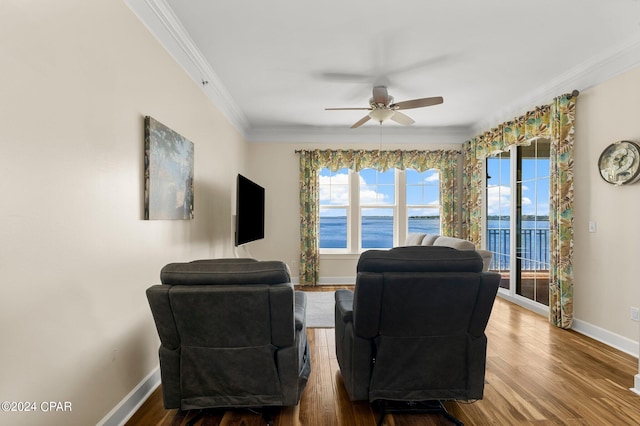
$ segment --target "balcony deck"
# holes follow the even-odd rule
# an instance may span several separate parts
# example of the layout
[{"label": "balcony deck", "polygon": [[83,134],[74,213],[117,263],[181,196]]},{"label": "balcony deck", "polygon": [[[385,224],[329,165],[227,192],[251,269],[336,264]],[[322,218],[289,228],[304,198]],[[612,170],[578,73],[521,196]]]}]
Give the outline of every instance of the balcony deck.
[{"label": "balcony deck", "polygon": [[[548,306],[549,302],[549,231],[547,223],[547,228],[523,228],[520,233],[520,239],[517,251],[517,257],[520,263],[521,273],[521,280],[515,293],[522,296]],[[500,287],[508,289],[512,283],[509,270],[510,260],[510,230],[502,228],[498,229],[491,228],[487,230],[487,249],[493,252],[493,259],[489,269],[502,275]]]},{"label": "balcony deck", "polygon": [[[520,289],[516,291],[517,294],[547,306],[549,305],[549,270],[527,270],[521,272],[521,278]],[[511,279],[509,271],[499,271],[493,270],[493,272],[497,272],[501,274],[502,278],[500,284],[501,288],[509,289],[510,287]]]}]

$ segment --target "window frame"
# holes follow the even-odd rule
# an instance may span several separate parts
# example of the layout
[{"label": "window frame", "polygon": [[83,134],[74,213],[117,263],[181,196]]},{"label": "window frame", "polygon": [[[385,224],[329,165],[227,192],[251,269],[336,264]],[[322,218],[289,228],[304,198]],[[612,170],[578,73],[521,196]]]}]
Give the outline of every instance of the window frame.
[{"label": "window frame", "polygon": [[[325,205],[319,204],[319,210],[326,209],[346,209],[346,248],[319,248],[319,254],[343,254],[352,252],[351,245],[352,240],[351,235],[353,228],[352,224],[353,208],[351,203],[353,191],[353,171],[349,168],[344,168],[337,171],[345,169],[348,174],[347,182],[348,192],[348,204]],[[330,169],[326,167],[320,168],[320,174],[324,170],[328,170],[332,173]],[[320,225],[321,215],[318,216],[318,233]],[[318,244],[320,244],[320,235],[318,235]],[[321,189],[319,182],[318,192]]]},{"label": "window frame", "polygon": [[[358,215],[357,226],[358,233],[357,244],[358,253],[372,249],[386,249],[389,247],[363,247],[363,238],[364,236],[362,223],[365,216],[363,212],[369,209],[389,209],[393,212],[392,216],[393,220],[392,225],[392,247],[397,245],[397,229],[399,221],[398,216],[398,188],[399,174],[400,170],[394,168],[388,170],[393,170],[393,202],[386,204],[382,203],[366,204],[362,204],[361,193],[362,185],[360,181],[360,173],[365,170],[373,170],[376,174],[381,173],[373,168],[364,168],[358,172],[353,172],[357,177],[358,195],[357,193],[358,207]],[[376,194],[380,194],[379,187],[382,185],[389,187],[391,185],[384,183],[380,183],[376,180],[375,184],[366,183],[367,186],[376,186]]]},{"label": "window frame", "polygon": [[437,209],[438,213],[439,223],[438,235],[442,233],[442,220],[441,215],[442,211],[441,204],[441,185],[440,187],[441,170],[434,167],[421,172],[414,169],[409,169],[421,174],[431,171],[435,171],[438,175],[438,185],[426,185],[423,180],[421,186],[424,192],[425,187],[432,186],[437,188],[437,203],[409,204],[407,203],[406,196],[408,187],[417,185],[407,183],[406,170],[403,170],[404,175],[402,193],[405,198],[403,201],[404,209],[404,217],[403,219],[406,226],[402,227],[402,232],[400,235],[400,241],[405,241],[407,236],[410,232],[409,227],[409,209]]},{"label": "window frame", "polygon": [[[407,183],[406,170],[394,169],[394,204],[360,205],[360,173],[348,168],[349,196],[349,206],[320,206],[320,208],[347,208],[347,248],[319,248],[320,255],[336,255],[341,256],[358,255],[364,251],[375,248],[362,248],[362,210],[369,208],[392,208],[394,213],[393,220],[393,236],[392,247],[400,245],[405,241],[408,234],[409,221],[408,212],[410,208],[437,208],[440,226],[442,222],[441,187],[438,183],[438,204],[417,204],[407,205]],[[434,167],[427,170],[435,170],[439,175],[439,182],[441,178],[441,170]],[[319,216],[318,221],[318,227],[322,224]],[[389,247],[380,247],[381,250]],[[323,167],[321,171],[329,168]]]}]

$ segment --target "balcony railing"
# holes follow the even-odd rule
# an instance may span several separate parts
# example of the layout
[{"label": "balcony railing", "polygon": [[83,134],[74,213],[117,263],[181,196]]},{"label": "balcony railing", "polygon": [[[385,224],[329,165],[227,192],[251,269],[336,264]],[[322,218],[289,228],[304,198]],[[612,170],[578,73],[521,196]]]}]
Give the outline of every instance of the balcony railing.
[{"label": "balcony railing", "polygon": [[[517,249],[516,255],[521,263],[521,270],[536,271],[549,269],[549,229],[522,229],[520,241],[520,245]],[[509,229],[487,229],[487,249],[494,253],[490,267],[491,270],[508,270],[510,262],[510,233]]]}]

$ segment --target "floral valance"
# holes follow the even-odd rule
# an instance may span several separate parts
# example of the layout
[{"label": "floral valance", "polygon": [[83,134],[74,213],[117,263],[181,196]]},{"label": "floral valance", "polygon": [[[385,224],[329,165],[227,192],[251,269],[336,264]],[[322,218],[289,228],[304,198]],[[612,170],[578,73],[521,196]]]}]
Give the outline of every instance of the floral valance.
[{"label": "floral valance", "polygon": [[367,168],[372,168],[383,171],[395,168],[403,170],[409,168],[422,172],[432,168],[441,169],[455,161],[452,157],[457,157],[461,152],[453,150],[436,150],[432,151],[412,150],[314,150],[314,160],[317,169],[326,167],[334,171],[344,168],[348,168],[357,171]]},{"label": "floral valance", "polygon": [[[511,145],[528,145],[532,139],[541,137],[551,139],[553,136],[552,132],[553,110],[562,117],[567,116],[567,108],[573,108],[575,101],[575,96],[570,94],[560,96],[556,99],[557,105],[546,105],[538,107],[513,120],[503,123],[492,129],[472,139],[465,144],[465,150],[471,150],[475,158],[480,160],[498,152],[507,151]],[[567,123],[560,123],[561,127]]]}]

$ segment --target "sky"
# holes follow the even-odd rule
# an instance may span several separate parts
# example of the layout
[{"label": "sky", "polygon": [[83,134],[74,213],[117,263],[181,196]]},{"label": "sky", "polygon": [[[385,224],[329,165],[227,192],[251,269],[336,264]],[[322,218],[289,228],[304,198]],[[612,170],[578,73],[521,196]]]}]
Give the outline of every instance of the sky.
[{"label": "sky", "polygon": [[[523,159],[521,185],[523,189],[522,206],[522,212],[526,215],[532,215],[547,216],[549,212],[549,159],[543,160]],[[509,158],[503,159],[489,158],[487,162],[487,173],[489,177],[487,185],[487,203],[488,215],[501,215],[506,216],[510,215],[510,208],[512,196],[512,191],[509,174],[510,162]],[[536,206],[535,199],[539,200]]]},{"label": "sky", "polygon": [[[523,214],[544,216],[548,215],[549,185],[549,160],[523,159],[522,183],[523,193],[522,204]],[[487,199],[488,215],[510,215],[512,192],[509,180],[510,159],[490,158],[487,165],[488,180]],[[394,171],[378,172],[373,169],[361,170],[359,177],[361,206],[374,204],[390,206],[394,204]],[[439,204],[439,174],[437,170],[430,170],[420,173],[410,169],[407,172],[407,204],[412,205]],[[320,175],[320,206],[348,205],[348,169],[343,169],[333,172],[323,169]],[[365,208],[362,215],[392,215],[391,209]],[[346,216],[345,209],[321,209],[321,216]],[[437,209],[416,209],[410,209],[409,214],[413,216],[437,214]],[[537,199],[539,203],[533,203]]]},{"label": "sky", "polygon": [[[395,175],[394,170],[379,172],[373,169],[364,169],[359,172],[360,198],[360,203],[362,207],[369,205],[386,205],[393,206],[395,202]],[[409,168],[406,172],[407,180],[407,205],[439,205],[439,172],[435,170],[429,170],[421,173]],[[348,205],[348,169],[342,169],[332,173],[327,169],[322,169],[320,176],[320,206],[339,205]],[[363,208],[363,215],[368,216],[391,216],[393,211],[389,208]],[[431,215],[438,214],[437,208],[426,209],[422,208],[414,208],[410,210],[410,215]],[[321,216],[345,216],[345,209],[321,209]]]}]

